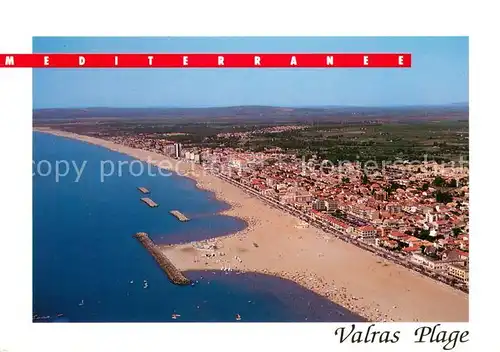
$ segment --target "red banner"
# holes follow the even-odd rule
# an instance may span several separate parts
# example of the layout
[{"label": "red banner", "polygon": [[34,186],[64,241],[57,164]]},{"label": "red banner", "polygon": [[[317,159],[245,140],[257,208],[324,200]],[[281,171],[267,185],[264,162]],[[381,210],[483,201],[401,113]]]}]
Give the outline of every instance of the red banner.
[{"label": "red banner", "polygon": [[174,54],[144,54],[0,54],[0,67],[11,68],[291,68],[295,67],[300,68],[411,68],[411,54],[405,53],[346,53],[268,54]]}]

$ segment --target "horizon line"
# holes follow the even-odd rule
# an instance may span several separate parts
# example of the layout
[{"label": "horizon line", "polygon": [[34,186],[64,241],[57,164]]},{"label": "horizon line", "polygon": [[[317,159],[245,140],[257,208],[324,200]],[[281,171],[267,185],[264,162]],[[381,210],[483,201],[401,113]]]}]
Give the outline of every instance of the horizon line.
[{"label": "horizon line", "polygon": [[328,109],[343,108],[357,108],[364,109],[371,108],[375,109],[386,108],[413,108],[436,107],[446,107],[462,105],[469,106],[469,102],[450,102],[452,103],[428,104],[412,104],[390,105],[312,105],[299,105],[295,106],[291,105],[259,105],[255,104],[241,105],[231,105],[209,106],[129,106],[125,107],[111,106],[82,106],[60,107],[50,107],[32,108],[33,111],[40,110],[51,110],[74,109],[215,109],[251,107],[268,108],[280,108],[301,109],[330,108]]}]

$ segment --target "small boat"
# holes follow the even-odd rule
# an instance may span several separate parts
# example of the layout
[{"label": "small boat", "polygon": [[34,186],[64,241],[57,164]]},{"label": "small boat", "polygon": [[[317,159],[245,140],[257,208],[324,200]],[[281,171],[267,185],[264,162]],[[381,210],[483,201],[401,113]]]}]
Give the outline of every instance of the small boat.
[{"label": "small boat", "polygon": [[64,316],[63,315],[62,313],[59,313],[55,316],[60,317]]},{"label": "small boat", "polygon": [[130,284],[133,284],[135,282],[132,280],[131,279]]},{"label": "small boat", "polygon": [[174,313],[172,315],[172,319],[176,320],[176,319],[182,315]]},{"label": "small boat", "polygon": [[236,316],[236,320],[239,321],[241,320],[241,317],[238,313]]},{"label": "small boat", "polygon": [[84,301],[83,298],[79,304],[77,305],[82,306],[84,305]]},{"label": "small boat", "polygon": [[146,282],[145,281],[143,288],[146,289],[148,287],[148,283]]}]

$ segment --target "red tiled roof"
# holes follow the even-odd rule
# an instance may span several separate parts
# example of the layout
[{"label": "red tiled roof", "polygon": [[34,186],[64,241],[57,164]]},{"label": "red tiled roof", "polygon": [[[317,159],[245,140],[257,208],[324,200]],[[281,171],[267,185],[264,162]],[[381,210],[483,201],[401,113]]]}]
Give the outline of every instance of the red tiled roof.
[{"label": "red tiled roof", "polygon": [[419,251],[421,250],[420,247],[407,247],[403,249],[403,252],[410,252]]},{"label": "red tiled roof", "polygon": [[312,212],[318,215],[319,215],[328,221],[335,224],[340,226],[343,228],[347,228],[350,226],[348,225],[342,221],[336,218],[320,212],[316,210],[313,209]]},{"label": "red tiled roof", "polygon": [[398,231],[392,231],[391,234],[392,236],[397,237],[407,237],[407,235]]}]

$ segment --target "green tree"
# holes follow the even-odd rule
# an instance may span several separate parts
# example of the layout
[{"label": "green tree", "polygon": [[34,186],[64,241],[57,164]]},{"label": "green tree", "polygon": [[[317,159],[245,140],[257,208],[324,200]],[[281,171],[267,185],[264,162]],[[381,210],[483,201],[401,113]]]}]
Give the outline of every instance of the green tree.
[{"label": "green tree", "polygon": [[342,177],[342,182],[345,183],[349,183],[350,181],[351,180],[347,177]]},{"label": "green tree", "polygon": [[453,228],[453,236],[458,236],[462,231],[460,228]]},{"label": "green tree", "polygon": [[441,187],[445,185],[446,181],[440,176],[436,176],[436,177],[433,182],[433,185],[439,187]]},{"label": "green tree", "polygon": [[341,212],[339,209],[336,209],[334,213],[335,216],[339,218],[342,218],[343,216],[342,210]]},{"label": "green tree", "polygon": [[431,235],[430,237],[430,230],[419,229],[421,230],[416,230],[414,236],[418,238],[423,240],[434,241],[434,239]]},{"label": "green tree", "polygon": [[368,184],[369,181],[367,176],[364,172],[363,175],[362,180],[362,184]]},{"label": "green tree", "polygon": [[399,188],[403,188],[403,189],[405,188],[401,185],[397,183],[393,182],[391,182],[390,187],[391,192],[395,191]]},{"label": "green tree", "polygon": [[452,202],[453,198],[449,193],[445,192],[437,191],[435,197],[436,195],[436,201],[444,204]]}]

